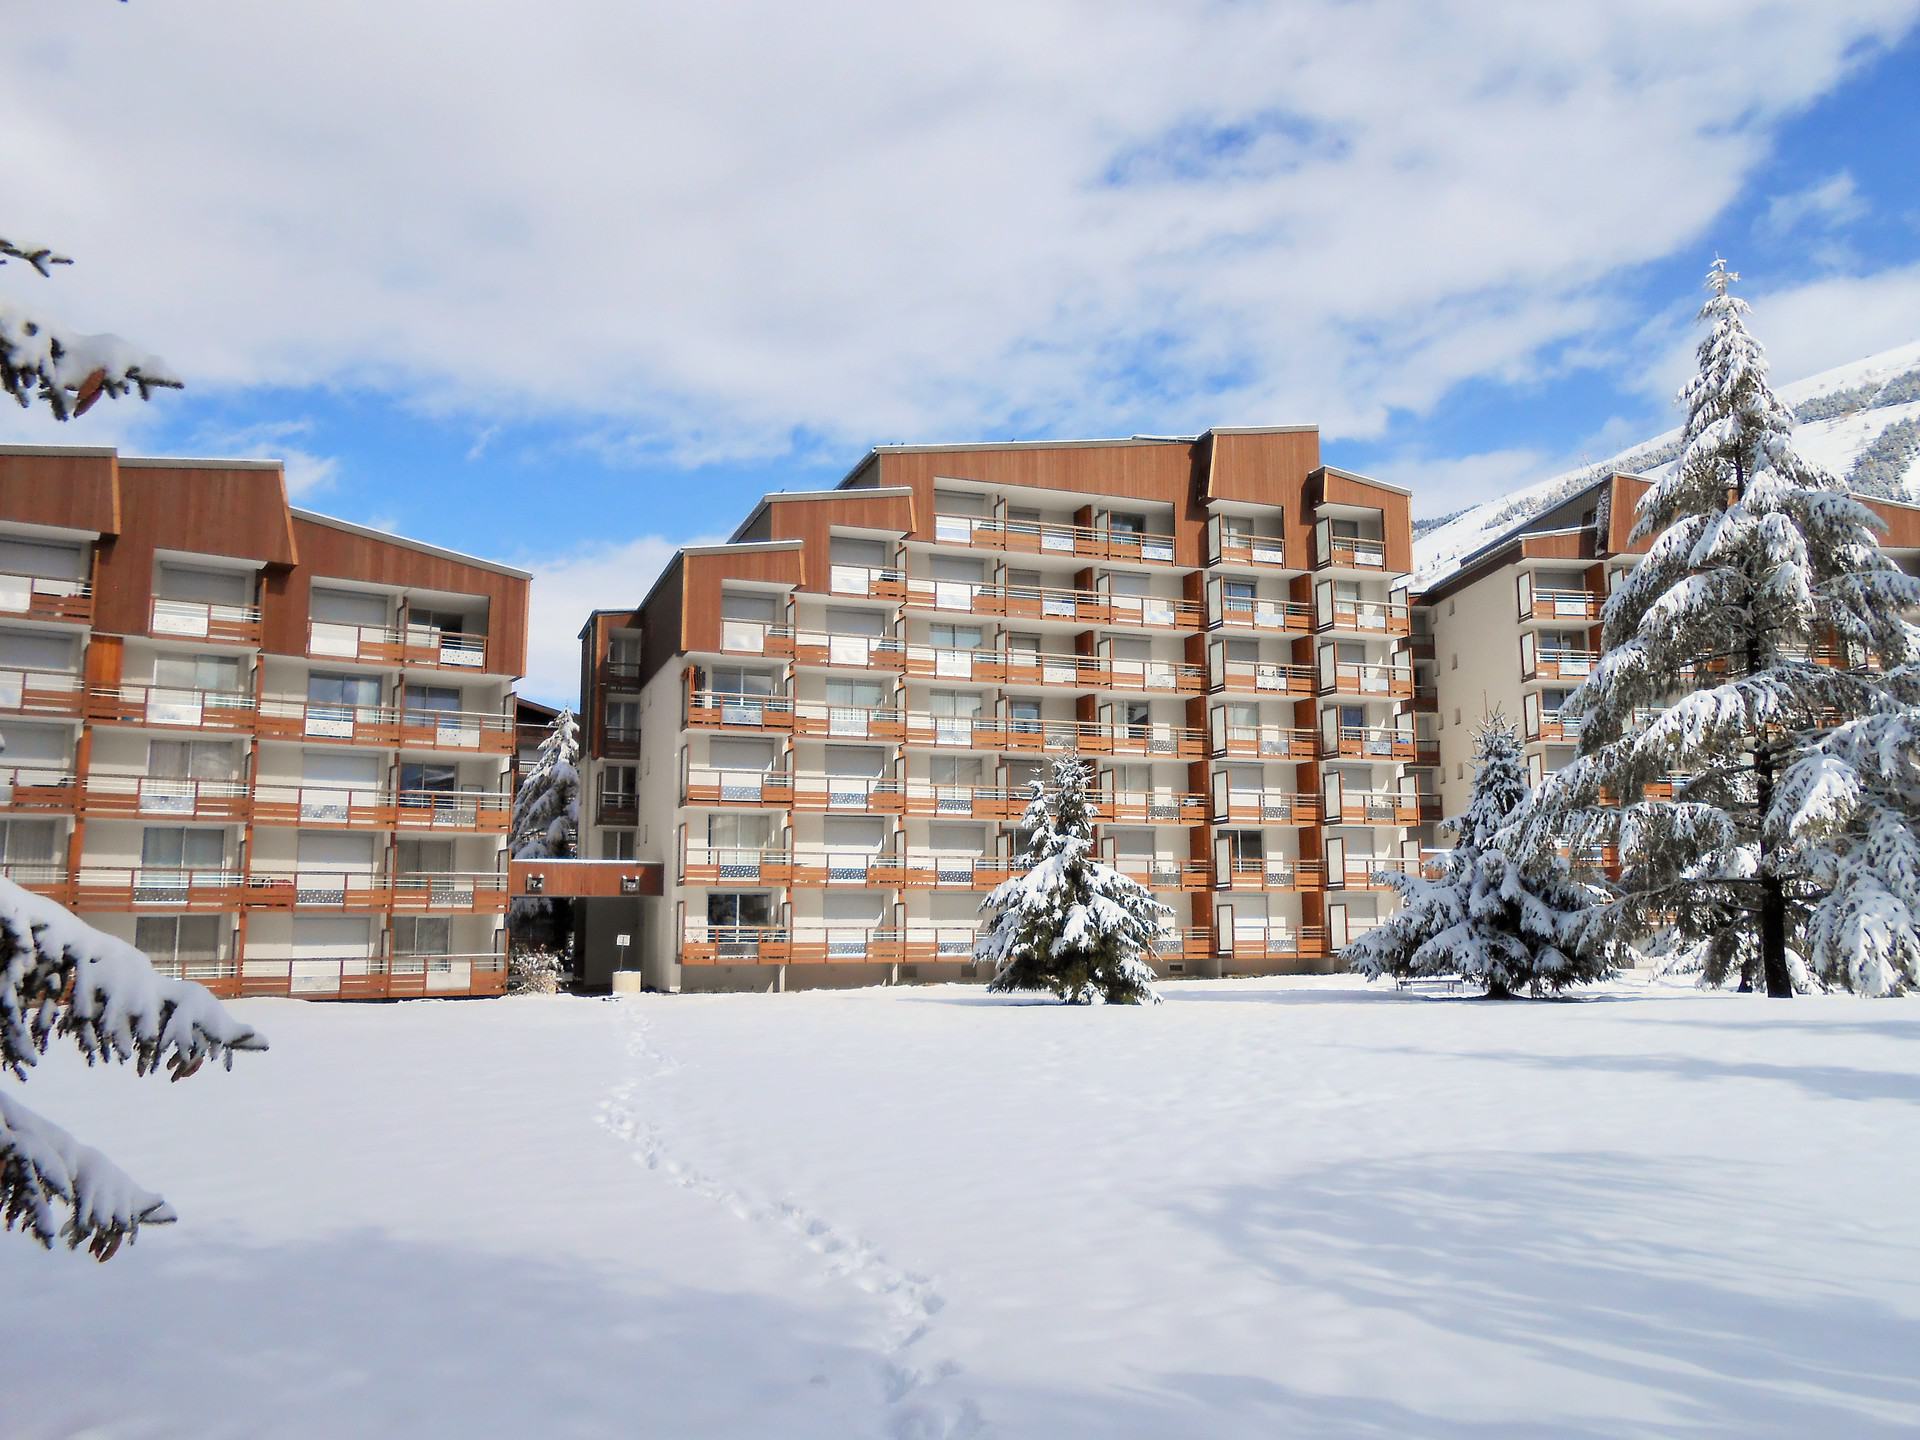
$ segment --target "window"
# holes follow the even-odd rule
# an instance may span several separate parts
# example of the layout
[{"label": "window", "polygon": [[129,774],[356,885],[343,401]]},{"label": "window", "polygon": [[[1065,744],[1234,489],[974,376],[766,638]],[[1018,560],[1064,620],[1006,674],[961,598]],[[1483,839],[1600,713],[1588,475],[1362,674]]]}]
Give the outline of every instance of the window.
[{"label": "window", "polygon": [[472,624],[464,613],[416,606],[409,606],[407,619],[410,628],[457,634],[466,633],[477,633],[471,628]]},{"label": "window", "polygon": [[1143,738],[1147,735],[1150,718],[1150,704],[1145,701],[1123,701],[1118,707],[1123,724],[1127,727],[1128,734],[1134,738]]},{"label": "window", "polygon": [[180,827],[149,827],[143,831],[141,861],[143,869],[170,871],[201,869],[218,871],[224,864],[225,842],[223,832],[215,829],[192,829]]},{"label": "window", "polygon": [[380,704],[380,679],[374,676],[332,673],[315,671],[309,674],[307,691],[309,704],[343,708],[376,707]]},{"label": "window", "polygon": [[456,713],[461,709],[462,695],[459,687],[423,685],[408,683],[405,692],[405,708],[411,712]]},{"label": "window", "polygon": [[400,787],[403,792],[449,794],[459,792],[458,766],[450,764],[403,762],[400,768]]},{"label": "window", "polygon": [[254,578],[250,571],[203,568],[163,563],[158,566],[156,597],[205,604],[228,605],[245,605],[253,602]]},{"label": "window", "polygon": [[1137,535],[1144,533],[1146,529],[1145,515],[1138,513],[1130,513],[1114,512],[1109,515],[1109,529],[1112,534]]},{"label": "window", "polygon": [[630,830],[608,830],[601,833],[601,858],[609,860],[631,860],[635,858],[634,833]]},{"label": "window", "polygon": [[724,665],[712,667],[709,683],[711,689],[722,694],[765,696],[773,694],[775,690],[774,676],[769,672],[739,666]]},{"label": "window", "polygon": [[242,662],[238,657],[210,655],[181,655],[163,654],[155,657],[153,685],[158,688],[206,691],[234,692],[242,689]]},{"label": "window", "polygon": [[1037,699],[1017,698],[1009,701],[1009,715],[1015,733],[1036,734],[1042,730],[1041,705]]},{"label": "window", "polygon": [[931,756],[928,761],[930,783],[937,786],[978,786],[984,783],[984,760],[978,756]]},{"label": "window", "polygon": [[630,806],[633,802],[636,788],[635,767],[628,765],[606,766],[601,772],[601,794],[607,802],[621,801]]},{"label": "window", "polygon": [[974,650],[982,647],[982,629],[976,626],[962,626],[945,623],[934,623],[929,625],[929,644],[935,648],[948,649]]},{"label": "window", "polygon": [[929,692],[928,701],[929,713],[936,718],[970,719],[981,714],[983,704],[981,695],[976,692],[960,692],[937,690]]},{"label": "window", "polygon": [[205,966],[219,960],[221,917],[210,915],[195,916],[139,916],[135,923],[134,946],[158,966]]},{"label": "window", "polygon": [[617,631],[611,633],[609,638],[608,659],[612,665],[624,667],[637,667],[641,660],[641,636],[633,632]]},{"label": "window", "polygon": [[771,847],[773,819],[771,815],[741,814],[713,814],[708,817],[708,845],[714,849],[761,851]]},{"label": "window", "polygon": [[310,592],[310,616],[313,621],[332,625],[386,627],[389,615],[389,602],[385,596],[367,592],[324,588],[315,585]]},{"label": "window", "polygon": [[446,917],[395,917],[393,921],[393,940],[395,953],[402,956],[445,956],[451,953],[451,923]]},{"label": "window", "polygon": [[639,712],[637,702],[623,700],[610,702],[606,707],[606,738],[615,741],[633,741],[639,738]]},{"label": "window", "polygon": [[0,865],[10,872],[21,866],[29,872],[35,867],[49,867],[55,863],[55,821],[44,819],[0,820]]},{"label": "window", "polygon": [[153,778],[175,780],[232,780],[236,774],[236,753],[232,742],[169,740],[157,739],[150,742],[147,774]]},{"label": "window", "polygon": [[879,682],[830,679],[825,682],[824,691],[827,704],[832,707],[868,711],[882,708],[887,694]]},{"label": "window", "polygon": [[402,838],[397,844],[396,869],[403,874],[425,874],[444,875],[453,873],[453,842],[449,840]]},{"label": "window", "polygon": [[0,573],[41,578],[79,580],[87,577],[86,559],[82,545],[32,540],[9,536],[0,538]]},{"label": "window", "polygon": [[772,924],[773,910],[772,897],[766,893],[754,892],[713,892],[708,895],[708,924],[716,927],[767,926]]}]

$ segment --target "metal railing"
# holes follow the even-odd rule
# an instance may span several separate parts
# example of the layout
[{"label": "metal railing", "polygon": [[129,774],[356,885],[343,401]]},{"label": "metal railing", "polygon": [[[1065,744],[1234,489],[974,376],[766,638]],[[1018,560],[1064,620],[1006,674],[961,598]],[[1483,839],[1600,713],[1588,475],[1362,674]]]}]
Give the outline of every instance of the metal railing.
[{"label": "metal railing", "polygon": [[1173,535],[1089,527],[1063,522],[1006,519],[935,513],[933,539],[939,544],[964,545],[970,548],[1112,560],[1172,564],[1176,555]]},{"label": "metal railing", "polygon": [[96,687],[88,693],[84,706],[89,719],[102,722],[242,732],[254,729],[256,700],[252,692],[141,685],[124,685],[117,687]]},{"label": "metal railing", "polygon": [[247,817],[250,799],[247,782],[237,779],[172,778],[92,772],[86,777],[81,804],[86,815],[102,817],[184,817],[239,822]]},{"label": "metal railing", "polygon": [[89,623],[93,616],[92,587],[87,580],[23,575],[7,573],[0,575],[0,614],[43,620]]},{"label": "metal railing", "polygon": [[0,765],[0,809],[12,812],[74,813],[79,805],[81,792],[74,774],[61,765],[30,763],[17,765]]},{"label": "metal railing", "polygon": [[1223,659],[1218,662],[1217,688],[1274,695],[1311,696],[1314,692],[1315,670],[1310,666],[1274,662]]},{"label": "metal railing", "polygon": [[1283,601],[1254,597],[1230,596],[1222,594],[1219,601],[1220,623],[1222,627],[1243,628],[1280,633],[1305,633],[1314,627],[1314,608],[1305,602]]},{"label": "metal railing", "polygon": [[74,673],[10,668],[0,668],[0,712],[68,717],[79,716],[84,710],[84,695],[81,677]]},{"label": "metal railing", "polygon": [[205,639],[210,641],[258,645],[261,639],[261,611],[257,606],[209,603],[160,597],[153,600],[150,618],[150,634],[156,637]]}]

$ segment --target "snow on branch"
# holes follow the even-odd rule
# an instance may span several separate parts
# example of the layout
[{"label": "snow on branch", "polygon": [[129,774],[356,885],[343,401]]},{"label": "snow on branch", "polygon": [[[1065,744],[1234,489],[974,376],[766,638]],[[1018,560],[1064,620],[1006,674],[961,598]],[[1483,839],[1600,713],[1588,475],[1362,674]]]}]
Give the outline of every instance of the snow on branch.
[{"label": "snow on branch", "polygon": [[[0,386],[25,409],[39,399],[62,421],[85,413],[103,394],[115,399],[134,392],[144,401],[158,388],[182,388],[183,382],[162,359],[115,335],[70,332],[5,300],[0,300]],[[0,265],[10,258],[27,263],[43,278],[51,275],[53,267],[73,263],[47,246],[0,239]]]}]

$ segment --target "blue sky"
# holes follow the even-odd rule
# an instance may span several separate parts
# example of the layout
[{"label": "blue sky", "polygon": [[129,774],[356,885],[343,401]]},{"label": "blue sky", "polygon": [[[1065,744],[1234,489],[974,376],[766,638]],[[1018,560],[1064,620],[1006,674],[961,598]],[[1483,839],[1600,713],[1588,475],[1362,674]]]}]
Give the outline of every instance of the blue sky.
[{"label": "blue sky", "polygon": [[571,5],[563,12],[493,3],[182,0],[177,5],[75,6],[19,20],[0,74],[15,97],[8,225],[77,257],[53,282],[0,271],[0,295],[158,349],[190,382],[152,405],[106,407],[55,434],[34,417],[7,417],[0,439],[120,444],[132,452],[285,456],[300,504],[534,568],[542,581],[531,692],[566,699],[571,638],[587,605],[635,600],[674,543],[724,534],[762,490],[832,484],[872,442],[1188,432],[1213,424],[1320,422],[1329,459],[1414,488],[1417,513],[1441,513],[1614,450],[1670,425],[1701,273],[1717,249],[1740,269],[1782,381],[1920,337],[1920,215],[1910,137],[1920,132],[1920,7],[1913,0],[1580,7],[1033,3],[966,7]]}]

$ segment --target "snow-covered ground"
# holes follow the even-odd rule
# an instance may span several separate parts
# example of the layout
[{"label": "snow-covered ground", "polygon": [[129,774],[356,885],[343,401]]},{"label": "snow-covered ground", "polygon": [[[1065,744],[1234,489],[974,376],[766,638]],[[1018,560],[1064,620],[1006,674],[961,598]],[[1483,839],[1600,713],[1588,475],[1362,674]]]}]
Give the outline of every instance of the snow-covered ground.
[{"label": "snow-covered ground", "polygon": [[233,1008],[270,1035],[273,1051],[176,1087],[51,1059],[23,1094],[166,1193],[183,1216],[105,1265],[0,1237],[0,1287],[8,1319],[0,1433],[23,1437],[492,1436],[1021,1437],[1880,1436],[1920,1431],[1920,1004],[1825,998],[1780,1002],[1619,983],[1580,1003],[1503,1005],[1412,996],[1337,978],[1174,985],[1159,1009],[1073,1010],[948,988],[787,995],[441,1002],[352,1008],[249,1001]]}]

